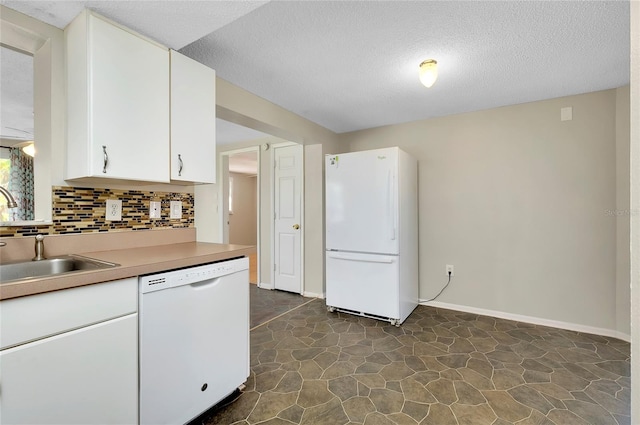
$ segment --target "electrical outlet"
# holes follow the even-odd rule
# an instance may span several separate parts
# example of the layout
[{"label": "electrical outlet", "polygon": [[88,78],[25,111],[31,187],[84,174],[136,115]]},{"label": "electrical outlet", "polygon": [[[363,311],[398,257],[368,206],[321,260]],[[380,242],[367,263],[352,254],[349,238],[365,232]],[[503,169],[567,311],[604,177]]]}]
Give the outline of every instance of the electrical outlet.
[{"label": "electrical outlet", "polygon": [[572,120],[572,107],[564,107],[560,109],[561,115],[561,121],[568,121]]},{"label": "electrical outlet", "polygon": [[122,221],[122,200],[106,199],[106,206],[105,221]]},{"label": "electrical outlet", "polygon": [[182,202],[180,201],[170,201],[170,218],[173,219],[181,219],[182,217]]},{"label": "electrical outlet", "polygon": [[452,265],[446,265],[446,275],[449,276],[449,275],[453,276],[454,274],[454,266]]},{"label": "electrical outlet", "polygon": [[159,201],[150,201],[150,205],[149,212],[150,219],[160,219],[161,217],[161,202]]}]

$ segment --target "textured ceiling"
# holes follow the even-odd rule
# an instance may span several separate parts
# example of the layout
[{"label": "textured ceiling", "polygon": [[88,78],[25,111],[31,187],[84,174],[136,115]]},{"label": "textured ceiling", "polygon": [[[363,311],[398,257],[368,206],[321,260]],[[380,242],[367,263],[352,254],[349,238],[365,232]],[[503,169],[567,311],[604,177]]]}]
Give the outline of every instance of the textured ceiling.
[{"label": "textured ceiling", "polygon": [[[406,1],[354,2],[273,1],[184,48],[183,52],[215,68],[219,76],[336,132],[342,132],[617,87],[629,83],[629,6],[628,2],[532,1],[410,2]],[[430,90],[420,86],[417,75],[419,62],[432,57],[439,62],[439,79]]]},{"label": "textured ceiling", "polygon": [[[183,1],[19,2],[2,0],[2,4],[62,28],[85,5],[173,48],[182,48],[182,52],[214,68],[219,76],[253,93],[338,133],[373,127],[618,87],[629,83],[629,1],[469,1],[287,1],[255,2]],[[421,86],[417,77],[418,64],[428,57],[439,61],[439,79],[430,90]]]},{"label": "textured ceiling", "polygon": [[124,25],[173,49],[178,49],[220,28],[266,3],[268,1],[197,1],[187,0],[157,1],[135,1],[127,0],[105,1],[23,1],[1,0],[1,4],[59,28],[63,28],[85,8],[89,8],[112,20]]}]

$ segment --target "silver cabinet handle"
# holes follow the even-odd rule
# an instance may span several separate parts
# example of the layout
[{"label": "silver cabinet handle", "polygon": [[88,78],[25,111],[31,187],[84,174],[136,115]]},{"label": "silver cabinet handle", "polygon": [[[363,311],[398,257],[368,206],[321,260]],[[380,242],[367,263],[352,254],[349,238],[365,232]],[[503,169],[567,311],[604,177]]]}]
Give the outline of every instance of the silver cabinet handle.
[{"label": "silver cabinet handle", "polygon": [[181,173],[183,169],[183,162],[180,154],[178,154],[179,166],[178,176],[181,176]]},{"label": "silver cabinet handle", "polygon": [[103,150],[103,168],[102,172],[105,173],[107,173],[107,169],[108,161],[109,160],[105,145],[102,146]]}]

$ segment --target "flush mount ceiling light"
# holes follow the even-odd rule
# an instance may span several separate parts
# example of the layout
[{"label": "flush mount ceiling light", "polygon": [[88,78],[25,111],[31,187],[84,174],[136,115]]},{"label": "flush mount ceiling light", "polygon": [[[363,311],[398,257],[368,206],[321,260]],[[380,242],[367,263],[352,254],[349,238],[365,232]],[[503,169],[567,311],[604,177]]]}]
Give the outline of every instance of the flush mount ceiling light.
[{"label": "flush mount ceiling light", "polygon": [[433,59],[427,59],[420,64],[419,77],[422,84],[428,88],[430,88],[435,82],[438,76],[437,65],[437,61]]}]

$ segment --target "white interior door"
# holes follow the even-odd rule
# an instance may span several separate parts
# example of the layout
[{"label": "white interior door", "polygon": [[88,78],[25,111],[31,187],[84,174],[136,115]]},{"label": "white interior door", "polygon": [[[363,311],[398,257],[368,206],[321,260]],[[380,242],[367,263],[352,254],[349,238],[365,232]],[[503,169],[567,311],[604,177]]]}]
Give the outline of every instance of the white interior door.
[{"label": "white interior door", "polygon": [[274,221],[274,285],[275,289],[293,292],[302,293],[302,252],[301,240],[302,224],[301,220],[302,198],[303,147],[299,144],[281,147],[274,147],[274,154],[275,167],[274,176],[274,206],[275,210]]}]

